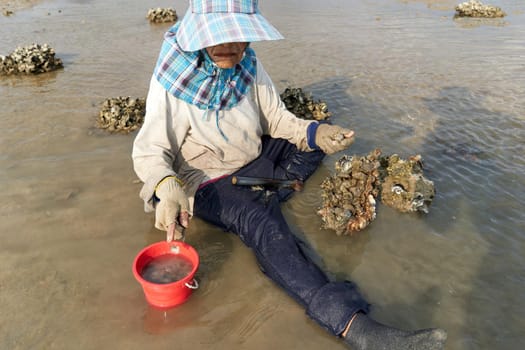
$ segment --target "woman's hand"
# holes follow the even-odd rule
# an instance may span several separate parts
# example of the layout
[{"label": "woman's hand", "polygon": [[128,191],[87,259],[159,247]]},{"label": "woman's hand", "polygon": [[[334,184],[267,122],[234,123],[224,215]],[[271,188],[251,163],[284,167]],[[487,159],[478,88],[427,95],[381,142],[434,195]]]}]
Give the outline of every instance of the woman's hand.
[{"label": "woman's hand", "polygon": [[157,203],[155,213],[156,218],[155,227],[161,230],[167,231],[167,241],[169,242],[173,240],[183,238],[183,230],[189,226],[189,216],[188,212],[189,204],[187,196],[182,187],[182,181],[174,176],[169,176],[160,181],[155,190],[155,194],[160,201]]},{"label": "woman's hand", "polygon": [[340,127],[341,126],[326,124],[320,124],[317,129],[315,138],[315,142],[320,149],[327,154],[332,154],[343,150],[348,148],[354,141],[354,131]]}]

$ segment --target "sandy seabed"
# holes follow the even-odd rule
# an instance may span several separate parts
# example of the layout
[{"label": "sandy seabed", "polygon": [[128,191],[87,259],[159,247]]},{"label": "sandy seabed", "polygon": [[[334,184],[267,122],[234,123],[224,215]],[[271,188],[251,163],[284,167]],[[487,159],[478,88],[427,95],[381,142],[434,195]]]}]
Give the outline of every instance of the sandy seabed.
[{"label": "sandy seabed", "polygon": [[[316,211],[321,204],[320,185],[340,155],[327,158],[302,191],[282,206],[292,228],[315,248],[324,267],[336,278],[355,281],[373,306],[373,314],[378,320],[404,328],[442,327],[450,331],[446,350],[519,349],[525,341],[524,260],[525,241],[522,230],[525,183],[523,49],[525,45],[525,19],[522,1],[497,1],[510,14],[504,21],[465,26],[452,20],[456,1],[329,1],[320,8],[318,0],[292,1],[263,0],[261,9],[287,40],[252,45],[279,89],[298,85],[327,102],[335,123],[355,129],[357,138],[350,153],[365,154],[375,147],[404,156],[420,153],[425,161],[425,174],[435,182],[437,195],[427,216],[404,215],[379,205],[377,219],[364,231],[353,237],[337,237],[334,232],[322,230]],[[0,16],[0,55],[33,42],[49,43],[64,62],[64,69],[36,76],[12,76],[0,78],[0,288],[0,349],[298,349],[346,349],[344,345],[308,319],[300,307],[261,273],[252,254],[238,239],[195,218],[187,234],[187,241],[198,250],[202,260],[197,276],[201,285],[186,304],[165,313],[148,307],[131,270],[133,258],[146,245],[164,239],[164,233],[153,228],[153,215],[144,213],[138,194],[141,186],[132,168],[131,152],[134,133],[114,136],[94,127],[103,100],[118,96],[145,97],[166,25],[151,25],[145,17],[149,7],[174,7],[182,16],[188,3],[182,0],[140,1],[0,1],[0,8],[15,9],[14,16]]]}]

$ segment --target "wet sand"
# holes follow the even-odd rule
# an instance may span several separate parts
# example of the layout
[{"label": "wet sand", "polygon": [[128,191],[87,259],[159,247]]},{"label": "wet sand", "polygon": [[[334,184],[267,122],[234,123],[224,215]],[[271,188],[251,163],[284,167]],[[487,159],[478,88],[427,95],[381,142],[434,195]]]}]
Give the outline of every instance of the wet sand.
[{"label": "wet sand", "polygon": [[[448,349],[519,349],[525,341],[525,303],[522,297],[525,286],[525,238],[522,231],[525,190],[525,78],[523,70],[525,27],[524,5],[516,0],[490,2],[510,14],[501,22],[452,21],[455,3],[447,1],[328,1],[320,8],[317,1],[288,1],[262,0],[261,10],[286,37],[284,41],[254,44],[256,52],[280,90],[290,85],[302,87],[327,102],[336,123],[356,129],[356,142],[349,154],[365,154],[376,147],[405,156],[422,153],[428,177],[436,183],[437,195],[427,216],[404,215],[379,205],[377,218],[366,230],[352,237],[337,237],[333,232],[321,230],[320,218],[314,214],[320,203],[320,183],[330,172],[337,156],[328,157],[303,191],[282,206],[292,228],[315,248],[324,267],[336,278],[355,280],[373,306],[374,318],[404,328],[442,327],[449,331]],[[118,1],[43,1],[16,11],[14,16],[0,16],[0,54],[8,54],[19,45],[48,42],[64,62],[63,70],[42,75],[0,77],[0,262],[0,349],[232,349],[345,349],[344,345],[306,318],[303,310],[260,272],[250,251],[234,237],[195,218],[186,237],[200,254],[202,263],[197,274],[200,286],[187,303],[166,313],[149,308],[130,268],[134,258],[143,247],[165,237],[153,227],[153,215],[144,213],[130,156],[134,134],[113,136],[95,127],[96,116],[104,99],[119,96],[145,97],[162,36],[169,25],[150,25],[145,17],[149,7],[174,7],[181,16],[186,8],[186,1],[160,1],[150,5],[138,0]]]}]

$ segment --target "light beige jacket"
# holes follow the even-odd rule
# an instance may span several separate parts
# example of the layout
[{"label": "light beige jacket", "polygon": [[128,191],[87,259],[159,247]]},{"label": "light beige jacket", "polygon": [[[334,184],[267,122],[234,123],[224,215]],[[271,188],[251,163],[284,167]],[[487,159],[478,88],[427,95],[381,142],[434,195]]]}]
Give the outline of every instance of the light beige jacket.
[{"label": "light beige jacket", "polygon": [[195,192],[200,184],[211,179],[234,172],[259,156],[261,149],[261,135],[266,134],[274,138],[283,138],[298,146],[302,150],[311,151],[307,144],[307,126],[313,122],[297,118],[287,110],[270,78],[259,61],[257,67],[256,81],[239,104],[230,110],[217,112],[213,110],[205,111],[175,97],[162,87],[155,77],[152,77],[147,98],[145,121],[134,141],[132,156],[135,172],[144,184],[139,196],[144,200],[146,212],[154,210],[151,200],[157,183],[167,175],[176,175],[185,182],[184,188],[190,202],[192,212]]}]

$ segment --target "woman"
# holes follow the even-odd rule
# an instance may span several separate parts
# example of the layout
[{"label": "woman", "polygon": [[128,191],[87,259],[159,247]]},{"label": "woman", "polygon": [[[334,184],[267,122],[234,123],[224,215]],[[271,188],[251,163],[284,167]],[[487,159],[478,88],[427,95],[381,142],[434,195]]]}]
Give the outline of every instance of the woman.
[{"label": "woman", "polygon": [[441,349],[447,335],[442,330],[402,331],[379,324],[367,317],[368,305],[352,282],[332,282],[303,252],[281,213],[279,202],[288,198],[292,190],[280,189],[271,196],[230,183],[233,175],[305,180],[314,172],[324,156],[346,149],[354,140],[354,132],[337,126],[299,119],[287,111],[270,79],[248,43],[255,41],[283,39],[281,35],[259,12],[256,0],[190,0],[188,10],[183,19],[166,33],[148,93],[145,122],[134,142],[133,157],[135,171],[144,183],[141,193],[147,211],[156,210],[156,228],[167,231],[167,241],[180,237],[181,231],[189,225],[189,217],[194,215],[236,234],[255,254],[262,271],[304,306],[308,315],[331,333],[342,338],[354,349]]}]

